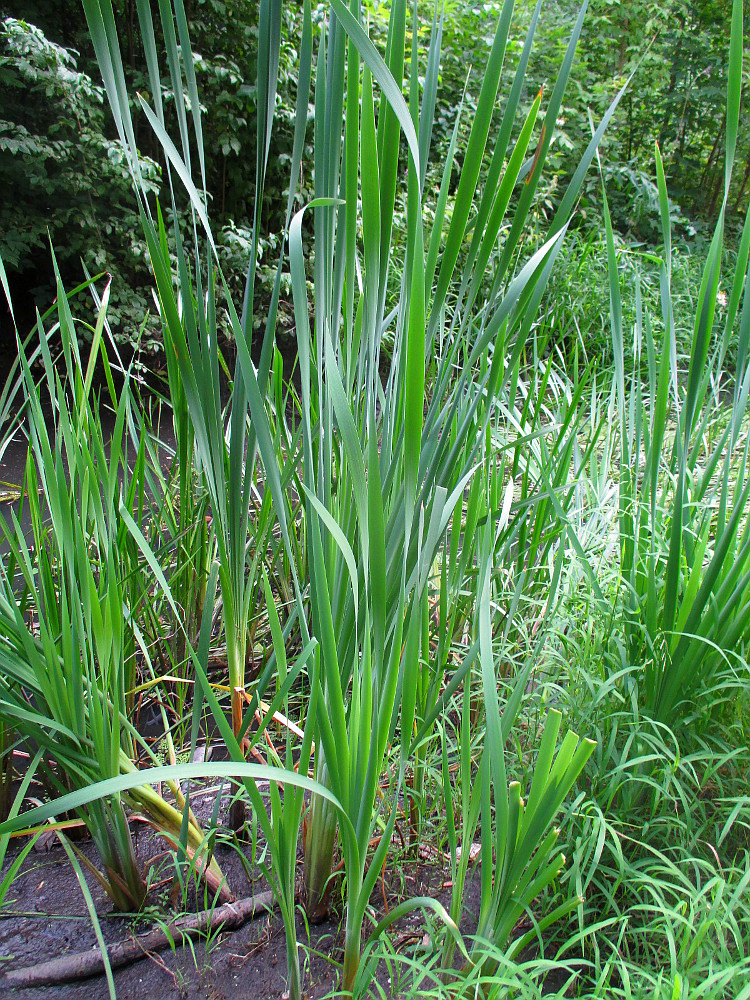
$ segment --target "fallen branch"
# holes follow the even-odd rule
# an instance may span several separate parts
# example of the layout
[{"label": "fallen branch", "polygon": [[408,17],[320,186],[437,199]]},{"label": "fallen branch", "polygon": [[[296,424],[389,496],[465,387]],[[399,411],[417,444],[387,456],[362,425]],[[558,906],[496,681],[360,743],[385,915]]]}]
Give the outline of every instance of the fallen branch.
[{"label": "fallen branch", "polygon": [[[146,933],[109,946],[107,952],[111,968],[115,969],[147,957],[149,953],[183,941],[204,932],[210,927],[212,932],[237,929],[257,915],[273,907],[275,898],[270,890],[238,901],[225,904],[215,909],[180,917],[168,925],[157,927]],[[68,954],[38,965],[8,971],[0,979],[0,989],[11,988],[17,989],[50,985],[91,977],[104,972],[104,960],[99,948],[90,951]]]}]

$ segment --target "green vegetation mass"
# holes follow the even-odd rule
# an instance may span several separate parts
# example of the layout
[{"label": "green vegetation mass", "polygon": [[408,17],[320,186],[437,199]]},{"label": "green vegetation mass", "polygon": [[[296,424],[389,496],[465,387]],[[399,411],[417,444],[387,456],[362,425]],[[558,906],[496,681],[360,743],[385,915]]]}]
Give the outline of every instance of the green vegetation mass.
[{"label": "green vegetation mass", "polygon": [[[285,933],[287,997],[325,994],[306,972],[312,924],[339,920],[333,995],[413,997],[750,998],[750,464],[750,130],[746,111],[749,30],[743,2],[460,2],[456,0],[259,0],[83,0],[82,6],[33,2],[1,21],[0,266],[10,360],[0,399],[0,459],[21,447],[24,470],[5,492],[0,530],[0,905],[6,905],[39,837],[55,830],[76,874],[103,950],[109,995],[117,988],[81,860],[119,913],[160,913],[226,901],[247,892],[226,873],[228,856],[267,881]],[[130,829],[136,812],[168,846],[166,866],[141,868]],[[428,861],[441,871],[441,892],[413,895],[405,873]],[[81,825],[90,836],[96,863],[71,840]],[[198,819],[194,802],[214,786],[213,807]],[[385,875],[401,885],[396,906],[386,903]]]}]

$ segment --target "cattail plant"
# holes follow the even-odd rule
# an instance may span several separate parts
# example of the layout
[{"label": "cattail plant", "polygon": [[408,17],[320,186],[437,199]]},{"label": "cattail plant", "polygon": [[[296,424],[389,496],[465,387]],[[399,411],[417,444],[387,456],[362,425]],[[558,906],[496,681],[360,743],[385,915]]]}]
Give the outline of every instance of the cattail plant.
[{"label": "cattail plant", "polygon": [[[508,514],[501,515],[497,528],[487,522],[480,541],[480,580],[475,623],[480,671],[479,694],[484,704],[484,736],[477,760],[474,746],[477,725],[472,713],[471,673],[464,684],[458,732],[460,822],[454,808],[445,737],[443,741],[443,785],[445,790],[452,883],[450,915],[458,925],[461,917],[466,879],[477,827],[481,830],[479,855],[481,896],[478,926],[465,971],[479,961],[485,972],[492,973],[493,960],[486,957],[486,945],[493,951],[505,952],[512,932],[521,916],[562,870],[565,858],[557,848],[558,830],[551,825],[596,745],[569,731],[554,755],[562,718],[560,711],[550,710],[545,721],[528,792],[517,780],[508,782],[505,748],[519,713],[529,680],[547,640],[547,632],[566,549],[564,542],[558,546],[547,609],[502,709],[498,697],[498,673],[491,621],[491,577],[495,536],[502,538]],[[549,926],[579,904],[575,896],[539,918],[539,930]],[[447,935],[442,958],[443,970],[451,969],[456,943]],[[533,932],[514,941],[509,957],[519,952],[533,937]],[[517,606],[526,581],[523,575],[518,580],[510,603]],[[501,634],[501,643],[508,643],[508,625]]]},{"label": "cattail plant", "polygon": [[[659,338],[643,305],[637,284],[634,332],[635,373],[628,387],[625,376],[625,339],[614,235],[604,192],[604,218],[608,253],[612,342],[615,366],[614,404],[619,430],[619,523],[624,615],[629,663],[643,665],[641,693],[647,710],[657,722],[672,726],[691,700],[710,689],[718,665],[747,640],[750,608],[750,535],[747,520],[750,479],[747,466],[747,440],[743,429],[750,390],[750,303],[747,291],[750,250],[750,214],[746,217],[728,296],[723,329],[714,331],[724,244],[724,231],[740,114],[743,47],[743,3],[733,2],[727,80],[726,149],[724,195],[706,259],[693,319],[687,375],[683,386],[678,371],[675,308],[671,291],[672,239],[669,203],[662,159],[657,145],[655,153],[664,249],[660,275],[663,332]],[[726,365],[727,351],[736,336],[736,360],[733,374]],[[639,372],[644,353],[647,376],[644,389]]]},{"label": "cattail plant", "polygon": [[[258,105],[255,201],[252,247],[242,311],[229,317],[238,353],[230,401],[223,407],[217,319],[219,304],[213,258],[215,247],[206,212],[205,168],[200,105],[184,7],[180,0],[160,8],[171,86],[176,96],[181,152],[177,150],[166,130],[153,22],[148,4],[138,4],[139,22],[147,59],[154,110],[142,101],[143,110],[165,151],[174,217],[178,217],[174,176],[188,190],[193,250],[192,261],[177,223],[173,230],[178,264],[176,282],[172,277],[168,234],[160,212],[155,213],[142,182],[113,11],[107,4],[84,0],[85,12],[120,138],[128,155],[156,281],[167,355],[170,391],[181,425],[189,424],[179,438],[182,477],[191,461],[197,465],[210,502],[213,535],[219,563],[220,599],[226,641],[233,734],[241,740],[246,699],[245,674],[251,647],[250,630],[261,602],[260,575],[272,526],[287,498],[280,481],[286,457],[274,450],[264,402],[268,387],[281,274],[279,264],[257,371],[250,358],[260,217],[275,102],[281,10],[279,3],[263,0],[259,13]],[[304,46],[287,217],[291,213],[306,124],[307,94],[304,81],[310,62]],[[264,501],[260,496],[258,443],[279,478]],[[244,816],[243,800],[236,798],[230,816],[232,827],[241,827]],[[200,176],[196,186],[192,180],[194,168]],[[264,440],[257,441],[262,423]],[[189,97],[191,115],[184,110]]]},{"label": "cattail plant", "polygon": [[[37,387],[19,338],[19,354],[22,372],[24,427],[29,439],[22,504],[31,525],[29,540],[16,513],[0,523],[9,554],[0,569],[0,720],[11,726],[32,754],[41,751],[36,770],[52,795],[87,788],[98,780],[135,773],[138,754],[153,756],[132,722],[137,656],[149,659],[134,612],[142,598],[141,579],[134,562],[138,552],[121,516],[123,507],[138,521],[142,521],[145,447],[142,434],[131,441],[131,427],[135,429],[128,380],[117,397],[103,344],[109,290],[102,296],[87,366],[82,365],[75,322],[55,264],[57,279],[57,322],[49,332],[38,319],[39,348],[45,374]],[[104,871],[93,870],[119,910],[138,910],[145,898],[145,885],[136,859],[121,795],[115,794],[91,801],[80,814],[94,840]],[[147,815],[158,831],[175,840],[183,826],[183,813],[149,788],[133,787],[126,801]],[[185,818],[186,849],[215,892],[230,898],[217,863],[206,858],[205,838],[191,813]],[[110,436],[105,431],[92,385],[96,363],[103,360],[115,422]],[[62,339],[62,357],[54,364],[48,342],[53,331]],[[50,404],[51,426],[42,403],[43,393]],[[179,786],[170,785],[180,804]]]},{"label": "cattail plant", "polygon": [[[258,368],[250,358],[249,331],[253,305],[254,248],[242,315],[226,300],[239,358],[230,401],[228,460],[218,388],[215,257],[204,192],[200,112],[182,2],[161,9],[173,90],[183,95],[183,74],[190,94],[190,121],[178,99],[181,153],[165,131],[149,6],[138,4],[156,109],[141,104],[168,160],[170,183],[178,178],[189,197],[194,243],[207,253],[189,263],[178,227],[174,233],[178,265],[176,282],[170,268],[166,230],[139,183],[137,155],[114,23],[109,7],[84,0],[92,36],[121,140],[128,151],[162,311],[194,428],[197,457],[211,500],[228,646],[232,624],[241,626],[229,678],[233,691],[232,736],[226,744],[243,750],[239,705],[244,696],[240,647],[251,599],[246,553],[256,445],[288,558],[303,641],[312,635],[304,735],[318,784],[305,819],[305,880],[309,912],[324,911],[338,823],[346,880],[346,940],[342,986],[350,993],[357,982],[365,906],[388,847],[396,813],[391,807],[371,861],[367,859],[377,818],[375,803],[389,745],[400,728],[402,750],[390,792],[397,797],[409,766],[418,687],[425,712],[434,718],[436,685],[423,672],[431,643],[423,636],[432,567],[480,459],[498,401],[513,379],[581,184],[619,95],[598,127],[562,198],[545,239],[527,252],[523,242],[587,7],[581,9],[538,132],[543,95],[538,95],[511,144],[541,3],[536,6],[498,128],[490,133],[513,12],[510,0],[502,8],[485,69],[452,212],[448,204],[457,129],[438,194],[434,223],[426,229],[423,207],[441,58],[442,8],[436,4],[426,55],[420,51],[415,8],[410,65],[406,60],[408,4],[393,0],[385,60],[368,38],[360,2],[333,0],[320,30],[315,71],[315,201],[291,220],[289,248],[301,388],[301,476],[308,585],[296,575],[284,478],[285,457],[274,448],[267,395],[278,278]],[[262,189],[273,106],[277,4],[264,0],[260,6],[258,189]],[[305,3],[289,217],[300,160],[313,62],[310,10]],[[313,293],[314,327],[310,327],[303,221],[310,212],[315,254]],[[291,862],[296,800],[289,812],[285,866]],[[189,131],[198,149],[200,181],[194,182]],[[402,136],[407,156],[406,180],[400,188],[399,159]],[[398,195],[407,208],[403,232],[396,225]],[[287,867],[278,884],[290,885]],[[490,161],[480,184],[485,153]]]},{"label": "cattail plant", "polygon": [[[423,639],[428,579],[459,500],[471,482],[495,408],[516,368],[584,174],[617,100],[597,130],[561,202],[547,238],[514,275],[513,270],[569,73],[585,10],[581,9],[531,157],[527,157],[543,99],[540,93],[522,124],[515,147],[510,140],[540,8],[535,10],[498,130],[493,135],[486,183],[479,184],[512,16],[512,3],[504,4],[489,54],[451,215],[447,211],[452,145],[431,230],[425,233],[422,204],[437,92],[443,14],[437,5],[424,64],[416,42],[406,66],[407,3],[393,0],[385,62],[367,37],[359,4],[332,0],[330,17],[320,32],[315,93],[315,200],[311,205],[315,258],[313,282],[314,329],[310,329],[301,212],[291,224],[290,257],[300,364],[304,442],[304,470],[312,627],[320,642],[321,707],[315,759],[316,778],[333,789],[358,833],[356,846],[341,837],[347,881],[347,932],[343,984],[350,991],[356,980],[362,919],[374,872],[382,863],[388,837],[381,838],[365,878],[365,854],[371,833],[376,785],[388,741],[400,723],[402,772],[406,766],[418,692],[427,713],[437,687],[424,675],[430,641]],[[327,803],[313,800],[305,828],[305,881],[310,915],[324,912],[337,819]],[[408,155],[405,231],[395,232],[399,139],[403,135]],[[403,261],[395,308],[387,311],[391,262]],[[519,180],[517,202],[500,252],[494,250]],[[488,297],[479,299],[490,260],[494,268]],[[385,381],[383,343],[387,333],[392,346]]]}]

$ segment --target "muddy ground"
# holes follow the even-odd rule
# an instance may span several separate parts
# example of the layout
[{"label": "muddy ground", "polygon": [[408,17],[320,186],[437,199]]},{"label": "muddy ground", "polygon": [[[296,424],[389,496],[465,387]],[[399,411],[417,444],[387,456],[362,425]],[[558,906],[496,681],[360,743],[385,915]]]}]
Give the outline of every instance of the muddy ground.
[{"label": "muddy ground", "polygon": [[[265,913],[236,930],[217,934],[147,956],[113,973],[118,1000],[149,998],[200,998],[204,1000],[282,998],[285,990],[286,953],[283,926],[278,913]],[[80,952],[97,947],[96,937],[75,872],[57,838],[52,834],[43,846],[30,852],[0,911],[0,976],[9,969],[28,968],[68,953]],[[144,870],[151,867],[151,887],[144,915],[134,918],[114,914],[109,897],[90,872],[85,873],[107,945],[147,931],[175,915],[169,901],[174,868],[163,843],[147,826],[134,822],[133,831],[138,860]],[[378,918],[406,897],[427,895],[449,904],[449,873],[443,859],[389,858],[384,878],[379,880],[371,901]],[[330,921],[308,929],[300,913],[297,928],[305,990],[309,1000],[330,996],[337,988],[337,964],[342,959],[343,931],[337,912]],[[241,844],[244,865],[237,846],[219,843],[215,854],[237,899],[267,890],[268,886],[257,867],[251,863],[251,844]],[[0,997],[16,996],[23,1000],[96,1000],[110,996],[104,975],[78,982],[12,991],[0,984]],[[390,928],[389,936],[403,956],[431,948],[423,915],[419,910]],[[178,911],[196,911],[207,907],[204,891],[191,889],[178,899]],[[476,886],[472,885],[468,894],[464,930],[477,922]],[[389,981],[389,968],[382,962],[377,976],[388,997],[400,993],[398,983]],[[96,864],[96,853],[86,837],[75,846]],[[206,796],[198,815],[211,812],[211,799]],[[13,862],[14,850],[9,850],[4,870]]]}]

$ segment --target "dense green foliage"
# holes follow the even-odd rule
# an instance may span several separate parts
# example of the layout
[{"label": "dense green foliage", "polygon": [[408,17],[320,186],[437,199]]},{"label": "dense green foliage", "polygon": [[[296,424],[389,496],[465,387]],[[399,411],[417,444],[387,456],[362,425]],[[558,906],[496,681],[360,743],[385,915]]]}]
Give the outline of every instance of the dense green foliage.
[{"label": "dense green foliage", "polygon": [[[677,0],[657,4],[628,1],[593,5],[580,53],[580,107],[570,107],[569,135],[588,130],[583,108],[590,106],[595,116],[619,80],[636,68],[635,82],[625,99],[617,126],[605,142],[605,177],[614,216],[621,228],[630,228],[637,237],[658,240],[658,213],[653,161],[654,142],[660,145],[670,196],[682,209],[683,232],[698,224],[713,224],[722,200],[727,75],[726,60],[732,5],[724,0],[693,2]],[[748,203],[750,172],[750,123],[742,116],[738,137],[738,166],[729,199],[729,211],[739,213]],[[750,44],[750,21],[746,12],[743,36],[746,53]],[[748,71],[745,67],[742,85],[743,94],[748,90]]]},{"label": "dense green foliage", "polygon": [[[276,0],[249,7],[225,3],[82,3],[114,129],[89,108],[103,93],[79,74],[87,121],[130,178],[139,245],[143,240],[166,371],[160,395],[146,397],[108,319],[113,282],[68,293],[53,255],[56,300],[27,336],[0,256],[18,357],[0,397],[0,455],[20,433],[30,441],[17,508],[0,521],[6,552],[0,565],[0,844],[2,903],[46,821],[75,814],[89,830],[101,867],[89,866],[120,911],[187,901],[190,877],[229,897],[217,857],[230,848],[269,883],[284,927],[288,997],[300,1000],[307,990],[299,907],[310,923],[340,917],[336,996],[673,999],[750,997],[750,467],[750,210],[737,218],[747,199],[744,4],[667,4],[652,23],[649,4],[566,5],[485,3],[480,23],[463,6],[333,0],[296,11]],[[170,902],[138,868],[128,828],[131,809],[142,811],[169,846]],[[6,32],[50,55],[52,79],[70,81],[73,63],[34,29],[6,20]],[[208,779],[230,782],[203,832],[191,810],[191,795]],[[642,56],[654,79],[651,104],[636,108],[626,74]],[[445,892],[415,897],[405,872],[429,858]],[[139,730],[135,696],[150,698],[168,764]],[[385,902],[385,870],[404,875],[397,905]],[[294,371],[278,349],[288,324],[295,329]],[[663,30],[647,54],[632,37],[655,26]],[[221,760],[206,762],[198,740],[221,743]],[[93,920],[98,918],[73,850],[69,850]],[[43,174],[55,198],[66,194],[55,171]],[[221,350],[227,331],[236,349],[233,370]],[[689,253],[679,245],[689,229],[700,235]],[[691,93],[716,88],[696,110]],[[477,66],[463,95],[467,58]],[[394,936],[400,920],[419,933]],[[31,835],[14,853],[10,835]]]},{"label": "dense green foliage", "polygon": [[[0,123],[0,184],[4,193],[0,206],[0,252],[10,272],[18,272],[31,286],[27,292],[49,299],[50,240],[59,251],[60,260],[67,273],[83,280],[82,263],[93,275],[108,269],[116,280],[111,320],[135,338],[149,304],[147,255],[144,241],[136,236],[138,219],[132,203],[129,172],[119,145],[105,135],[103,90],[78,68],[74,53],[48,40],[38,28],[7,17],[0,26],[0,84],[4,97]],[[144,159],[143,172],[153,193],[160,188],[157,164]]]},{"label": "dense green foliage", "polygon": [[[20,21],[7,21],[0,37],[0,70],[7,95],[0,135],[0,178],[17,193],[0,208],[0,246],[21,308],[31,291],[40,301],[54,284],[48,262],[48,231],[65,277],[74,284],[81,278],[81,258],[92,274],[107,270],[118,278],[112,294],[111,321],[119,337],[134,344],[151,301],[146,286],[144,244],[129,237],[137,227],[127,193],[127,172],[103,116],[92,51],[82,11],[73,4],[29,4],[8,8]],[[538,200],[538,211],[551,214],[590,135],[589,112],[598,121],[622,83],[636,70],[636,76],[601,146],[615,230],[653,243],[659,236],[658,203],[652,165],[654,140],[661,146],[675,219],[692,242],[714,221],[718,205],[722,172],[726,51],[730,4],[673,0],[661,5],[593,0],[578,48],[573,82],[566,93]],[[185,5],[202,102],[207,186],[223,267],[236,294],[242,295],[255,208],[257,5],[231,0],[192,0]],[[446,4],[441,73],[425,206],[430,211],[465,85],[464,109],[476,106],[478,72],[501,4],[496,0],[478,5],[453,0]],[[260,298],[270,299],[292,147],[301,7],[282,4],[276,115],[261,214]],[[529,107],[540,86],[553,80],[577,9],[572,0],[546,4],[521,95],[522,106]],[[134,0],[115,0],[129,93],[151,94]],[[738,164],[729,205],[730,214],[741,212],[750,197],[750,128],[743,118],[738,139]],[[591,174],[585,184],[575,225],[595,225],[602,207],[598,185]],[[532,5],[525,2],[518,7],[504,68],[505,80],[513,72]],[[373,37],[385,44],[388,4],[371,0],[366,5]],[[140,153],[165,166],[157,141],[135,120]],[[297,206],[312,189],[311,133],[308,129]],[[174,120],[174,96],[167,80],[161,79],[167,123]],[[420,2],[420,37],[427,37],[433,15],[430,3]],[[153,346],[158,327],[152,320],[140,340]],[[155,189],[164,181],[154,164],[150,176]],[[319,4],[313,18],[319,22],[324,6]],[[158,16],[155,41],[161,44]]]}]

